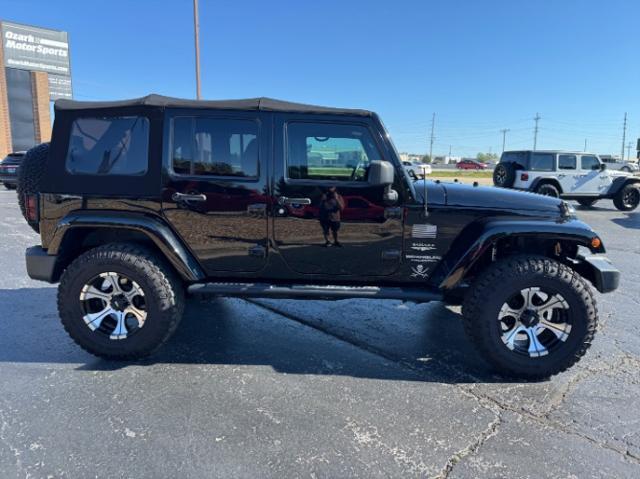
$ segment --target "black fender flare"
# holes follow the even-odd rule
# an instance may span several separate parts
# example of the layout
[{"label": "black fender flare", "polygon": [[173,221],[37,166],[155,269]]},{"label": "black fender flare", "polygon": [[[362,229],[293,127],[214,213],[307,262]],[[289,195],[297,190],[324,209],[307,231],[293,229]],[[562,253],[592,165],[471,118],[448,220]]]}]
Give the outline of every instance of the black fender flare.
[{"label": "black fender flare", "polygon": [[48,255],[57,255],[65,237],[70,231],[79,228],[100,228],[121,229],[139,232],[149,238],[158,248],[183,279],[190,282],[200,281],[205,278],[204,272],[194,256],[164,220],[156,216],[137,212],[93,211],[84,210],[71,212],[59,222],[47,249]]},{"label": "black fender flare", "polygon": [[592,240],[599,237],[589,226],[578,220],[571,220],[563,222],[556,222],[540,220],[524,220],[518,221],[506,220],[487,221],[474,236],[474,240],[452,247],[441,263],[439,271],[434,272],[434,278],[438,278],[440,289],[451,290],[458,286],[472,267],[495,243],[504,238],[511,237],[529,237],[539,239],[568,241],[589,248],[592,253],[605,253],[602,242],[598,248],[592,247]]},{"label": "black fender flare", "polygon": [[554,185],[558,190],[561,195],[563,191],[561,184],[556,178],[542,177],[537,177],[532,183],[529,188],[530,191],[535,191],[540,184],[541,183],[549,183]]},{"label": "black fender flare", "polygon": [[640,188],[640,178],[626,176],[622,176],[614,179],[610,188],[607,194],[607,197],[612,198],[616,196],[624,187],[630,184],[636,184]]}]

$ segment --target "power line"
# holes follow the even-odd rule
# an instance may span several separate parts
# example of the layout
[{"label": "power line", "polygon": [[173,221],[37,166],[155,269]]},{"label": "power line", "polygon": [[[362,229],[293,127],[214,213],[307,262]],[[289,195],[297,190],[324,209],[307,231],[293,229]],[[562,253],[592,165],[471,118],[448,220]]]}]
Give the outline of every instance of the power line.
[{"label": "power line", "polygon": [[535,118],[534,116],[535,125],[534,129],[534,133],[533,150],[535,151],[537,148],[537,138],[539,129],[538,128],[538,123],[541,118],[537,112]]}]

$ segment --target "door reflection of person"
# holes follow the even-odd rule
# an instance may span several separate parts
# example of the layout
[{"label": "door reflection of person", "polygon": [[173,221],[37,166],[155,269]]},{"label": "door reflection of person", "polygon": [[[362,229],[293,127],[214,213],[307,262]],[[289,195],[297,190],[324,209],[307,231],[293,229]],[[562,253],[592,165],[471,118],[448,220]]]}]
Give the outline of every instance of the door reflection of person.
[{"label": "door reflection of person", "polygon": [[[342,246],[338,239],[338,233],[341,223],[341,213],[345,206],[343,198],[337,191],[336,187],[330,187],[325,194],[322,195],[319,211],[319,220],[322,228],[325,241],[325,247],[330,247],[334,245],[338,247]],[[334,240],[332,244],[329,238],[330,231]]]}]

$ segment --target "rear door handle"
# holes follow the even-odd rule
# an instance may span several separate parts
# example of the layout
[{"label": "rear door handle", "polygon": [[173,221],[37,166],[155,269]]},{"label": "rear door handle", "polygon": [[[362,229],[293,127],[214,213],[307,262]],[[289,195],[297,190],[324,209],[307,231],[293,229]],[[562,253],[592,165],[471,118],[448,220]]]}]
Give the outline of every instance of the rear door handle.
[{"label": "rear door handle", "polygon": [[190,201],[203,202],[207,200],[206,195],[202,194],[187,194],[176,192],[172,196],[173,201],[180,202]]},{"label": "rear door handle", "polygon": [[282,196],[281,196],[277,202],[281,205],[291,205],[295,204],[300,205],[311,205],[311,199],[309,198],[290,198]]}]

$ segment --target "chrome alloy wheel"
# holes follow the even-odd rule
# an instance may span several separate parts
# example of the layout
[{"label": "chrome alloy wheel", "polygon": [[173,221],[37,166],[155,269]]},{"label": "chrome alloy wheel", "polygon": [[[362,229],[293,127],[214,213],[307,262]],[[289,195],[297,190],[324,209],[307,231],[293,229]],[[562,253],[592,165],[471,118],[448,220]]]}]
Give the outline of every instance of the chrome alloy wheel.
[{"label": "chrome alloy wheel", "polygon": [[143,327],[147,317],[146,302],[143,290],[137,283],[121,273],[107,272],[95,277],[85,284],[80,293],[80,300],[85,324],[91,329],[107,336],[113,340],[125,339]]},{"label": "chrome alloy wheel", "polygon": [[501,307],[498,317],[501,328],[501,338],[506,347],[519,354],[531,357],[539,357],[544,356],[554,351],[566,341],[571,331],[569,308],[567,301],[559,294],[546,291],[538,287],[526,288],[515,294]]}]

